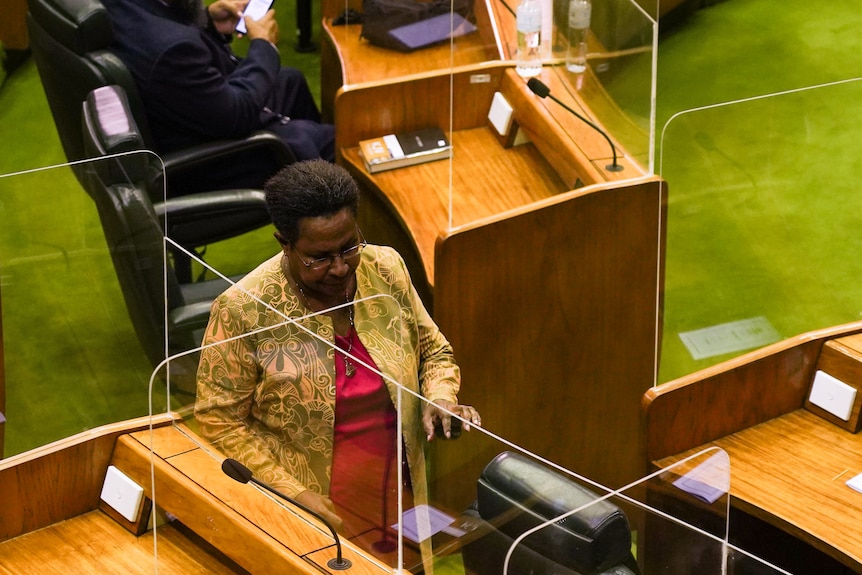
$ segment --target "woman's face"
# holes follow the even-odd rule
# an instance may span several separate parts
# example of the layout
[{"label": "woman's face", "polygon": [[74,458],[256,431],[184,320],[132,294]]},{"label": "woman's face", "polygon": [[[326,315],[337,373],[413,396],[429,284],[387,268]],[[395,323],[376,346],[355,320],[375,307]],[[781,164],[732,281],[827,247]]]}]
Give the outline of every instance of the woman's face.
[{"label": "woman's face", "polygon": [[355,270],[360,260],[359,256],[344,258],[340,254],[358,245],[362,241],[355,217],[349,209],[345,209],[328,216],[302,218],[299,227],[299,236],[296,242],[283,244],[283,249],[288,258],[290,272],[295,280],[300,282],[307,295],[330,305],[336,305],[351,297],[355,288],[354,281]]}]

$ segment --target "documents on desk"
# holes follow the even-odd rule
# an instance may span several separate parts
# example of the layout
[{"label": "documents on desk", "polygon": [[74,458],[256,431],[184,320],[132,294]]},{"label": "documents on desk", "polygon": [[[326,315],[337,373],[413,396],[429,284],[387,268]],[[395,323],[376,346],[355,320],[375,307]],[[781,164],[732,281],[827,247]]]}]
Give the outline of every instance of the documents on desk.
[{"label": "documents on desk", "polygon": [[451,156],[451,146],[443,130],[438,128],[424,129],[396,134],[389,134],[381,137],[365,140],[359,142],[360,152],[367,170],[372,173],[448,158]]}]

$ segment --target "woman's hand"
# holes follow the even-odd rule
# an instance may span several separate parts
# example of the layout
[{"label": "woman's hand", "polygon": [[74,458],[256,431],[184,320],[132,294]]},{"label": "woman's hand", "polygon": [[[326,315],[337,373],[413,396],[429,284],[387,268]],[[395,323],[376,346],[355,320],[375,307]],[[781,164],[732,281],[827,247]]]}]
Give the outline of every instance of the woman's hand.
[{"label": "woman's hand", "polygon": [[333,503],[329,498],[310,490],[306,490],[298,494],[295,498],[296,501],[322,516],[338,533],[343,530],[343,523],[341,519],[335,512],[335,508]]},{"label": "woman's hand", "polygon": [[423,410],[422,424],[427,436],[427,441],[432,441],[435,435],[435,426],[438,422],[442,428],[444,434],[447,439],[451,437],[452,421],[452,417],[446,410],[455,414],[464,422],[463,427],[464,431],[470,431],[472,425],[481,426],[481,418],[478,412],[474,407],[470,406],[454,404],[446,400],[436,400],[432,403],[426,404]]}]

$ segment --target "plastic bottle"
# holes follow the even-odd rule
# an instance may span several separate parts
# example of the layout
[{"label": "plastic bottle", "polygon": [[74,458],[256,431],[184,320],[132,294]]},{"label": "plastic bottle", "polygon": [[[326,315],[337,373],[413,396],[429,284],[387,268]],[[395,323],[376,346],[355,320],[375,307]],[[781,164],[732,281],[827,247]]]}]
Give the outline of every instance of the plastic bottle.
[{"label": "plastic bottle", "polygon": [[566,67],[570,72],[581,73],[586,70],[587,34],[590,26],[591,12],[591,0],[570,0],[568,16],[568,45],[566,59]]},{"label": "plastic bottle", "polygon": [[541,43],[542,12],[539,0],[522,0],[518,6],[516,13],[518,46],[517,53],[516,72],[522,77],[526,78],[536,76],[541,73],[542,63],[540,51]]}]

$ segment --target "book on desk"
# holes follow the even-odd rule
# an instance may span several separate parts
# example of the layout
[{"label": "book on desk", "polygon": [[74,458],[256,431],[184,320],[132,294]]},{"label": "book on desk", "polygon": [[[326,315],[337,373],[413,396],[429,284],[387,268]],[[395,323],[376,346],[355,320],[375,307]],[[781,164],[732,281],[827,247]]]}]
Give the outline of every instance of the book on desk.
[{"label": "book on desk", "polygon": [[365,140],[359,142],[360,152],[367,170],[372,173],[448,158],[451,156],[451,146],[443,130],[438,128],[427,128],[413,131],[387,135]]}]

